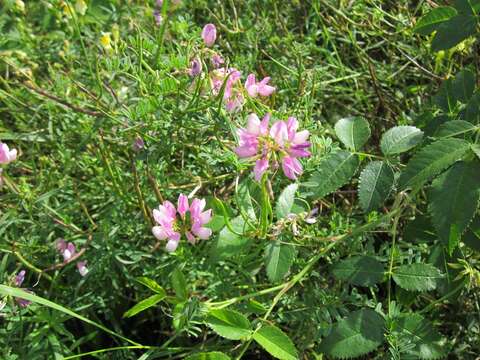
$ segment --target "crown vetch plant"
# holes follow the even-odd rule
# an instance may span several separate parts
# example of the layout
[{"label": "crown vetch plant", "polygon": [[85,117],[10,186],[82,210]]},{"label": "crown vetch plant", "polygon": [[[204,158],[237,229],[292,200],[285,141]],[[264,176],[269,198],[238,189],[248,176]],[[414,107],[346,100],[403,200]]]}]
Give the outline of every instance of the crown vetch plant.
[{"label": "crown vetch plant", "polygon": [[[449,357],[474,358],[479,352],[477,291],[480,285],[480,91],[474,66],[457,69],[476,57],[480,2],[459,0],[433,9],[415,21],[414,33],[431,36],[431,47],[405,47],[390,41],[392,13],[398,6],[402,24],[425,7],[400,4],[384,7],[360,2],[348,6],[352,20],[339,16],[339,23],[349,36],[339,38],[330,19],[344,12],[345,5],[319,10],[315,4],[286,3],[263,12],[263,4],[218,3],[210,22],[200,30],[190,22],[206,14],[206,4],[171,1],[132,2],[124,13],[122,5],[106,0],[107,6],[81,0],[73,5],[60,1],[61,13],[32,4],[6,8],[6,14],[38,11],[34,22],[20,31],[5,31],[8,49],[16,47],[18,36],[56,44],[57,22],[72,32],[59,54],[46,50],[45,74],[18,68],[38,58],[7,54],[2,70],[2,110],[32,104],[35,116],[8,114],[0,136],[29,151],[1,190],[0,233],[0,312],[7,336],[0,337],[0,358],[110,357],[113,351],[125,358],[171,357],[188,359],[273,358],[291,360],[308,358],[437,359]],[[357,28],[358,12],[367,25],[373,16],[379,30],[388,23],[388,41]],[[361,35],[363,52],[344,54],[353,28]],[[7,165],[17,159],[17,151],[0,142],[0,165]],[[432,77],[442,82],[430,102],[425,97]],[[48,126],[26,132],[45,112]],[[395,55],[401,47],[402,59],[385,68],[389,53]],[[92,325],[113,338],[98,337],[92,346]],[[440,50],[433,65],[424,60],[430,50]],[[22,289],[27,272],[35,293]],[[130,16],[138,10],[148,14],[146,22]],[[114,25],[95,24],[107,13]],[[358,114],[331,122],[340,112]],[[419,41],[406,29],[409,45]],[[70,69],[68,64],[84,65],[86,69]],[[405,88],[393,88],[400,77]],[[13,24],[25,24],[17,15]],[[2,31],[11,22],[0,21]],[[296,32],[301,19],[301,38]],[[30,92],[39,98],[24,98]],[[51,120],[62,116],[62,124]]]}]

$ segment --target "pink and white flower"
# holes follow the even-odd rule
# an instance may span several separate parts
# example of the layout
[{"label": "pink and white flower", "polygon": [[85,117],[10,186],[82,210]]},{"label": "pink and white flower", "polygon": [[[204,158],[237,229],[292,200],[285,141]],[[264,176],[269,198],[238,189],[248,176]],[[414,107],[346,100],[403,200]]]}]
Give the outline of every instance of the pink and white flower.
[{"label": "pink and white flower", "polygon": [[87,261],[78,261],[76,265],[79,272],[82,277],[86,276],[89,271],[86,265],[87,265]]},{"label": "pink and white flower", "polygon": [[10,150],[8,146],[5,144],[0,142],[0,164],[8,164],[13,161],[16,160],[17,156],[17,151],[16,149],[12,149]]},{"label": "pink and white flower", "polygon": [[201,36],[204,42],[207,47],[211,47],[215,43],[217,32],[216,34],[216,29],[215,25],[210,23],[210,24],[205,25],[203,29],[202,30]]},{"label": "pink and white flower", "polygon": [[76,249],[74,244],[70,242],[68,243],[63,239],[58,239],[56,245],[57,249],[63,257],[65,262],[70,260],[75,254],[76,253]]},{"label": "pink and white flower", "polygon": [[[154,226],[152,230],[153,235],[159,240],[167,240],[166,249],[169,252],[173,252],[178,248],[182,232],[189,242],[194,244],[197,238],[207,240],[212,234],[212,230],[203,226],[211,220],[212,210],[203,211],[206,204],[205,200],[194,198],[189,206],[188,196],[181,194],[177,201],[177,209],[171,202],[165,201],[158,209],[153,210],[153,214],[155,221],[158,225]],[[178,212],[180,220],[177,217],[177,211]]]},{"label": "pink and white flower", "polygon": [[224,85],[223,97],[227,111],[232,112],[241,108],[244,102],[244,97],[242,93],[240,80],[241,76],[241,72],[234,68],[220,68],[212,71],[210,77],[211,87],[213,95],[218,95]]},{"label": "pink and white flower", "polygon": [[303,173],[303,168],[298,158],[311,156],[308,148],[312,145],[307,141],[310,133],[306,130],[297,132],[299,123],[295,117],[289,117],[287,121],[276,121],[268,131],[268,125],[270,114],[267,114],[261,122],[255,114],[250,114],[247,121],[247,128],[238,130],[239,140],[239,145],[235,150],[237,154],[240,158],[251,158],[256,160],[253,171],[256,180],[260,181],[263,175],[270,166],[270,160],[273,159],[274,165],[278,165],[277,160],[280,160],[284,174],[289,178],[293,180]]},{"label": "pink and white flower", "polygon": [[245,83],[245,87],[249,96],[253,98],[257,97],[258,95],[266,97],[271,95],[276,89],[276,88],[267,84],[271,79],[270,77],[266,77],[262,80],[260,82],[256,82],[256,78],[254,74],[249,74]]},{"label": "pink and white flower", "polygon": [[193,77],[198,76],[202,71],[202,62],[197,58],[196,58],[192,60],[190,68],[188,71],[189,75]]}]

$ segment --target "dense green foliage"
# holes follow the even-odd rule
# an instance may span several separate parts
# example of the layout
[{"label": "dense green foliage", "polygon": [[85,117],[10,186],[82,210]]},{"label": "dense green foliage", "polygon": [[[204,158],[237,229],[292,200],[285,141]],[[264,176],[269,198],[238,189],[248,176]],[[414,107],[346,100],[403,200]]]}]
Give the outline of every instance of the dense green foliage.
[{"label": "dense green foliage", "polygon": [[[297,1],[165,1],[160,9],[154,0],[2,0],[0,16],[0,141],[19,151],[17,159],[3,167],[0,206],[0,359],[145,359],[164,358],[211,359],[290,359],[341,358],[401,359],[476,358],[480,352],[480,265],[480,105],[479,68],[480,0],[430,1],[327,0]],[[272,168],[257,182],[251,174],[253,163],[237,157],[238,129],[245,127],[248,113],[284,120],[293,115],[310,134],[311,156],[302,159],[304,173],[294,182]],[[191,246],[184,238],[174,253],[165,251],[163,243],[152,236],[153,210],[166,199],[175,203],[181,193],[205,199],[214,216],[208,224],[214,235]],[[277,91],[268,98],[247,98],[241,110],[227,113],[222,100],[226,83],[215,97],[208,92],[209,55],[219,52],[227,65],[242,71],[242,85],[248,73],[270,77]],[[206,23],[216,24],[218,36],[212,48],[204,47],[200,33]],[[59,237],[78,246],[74,261],[64,260],[58,250]],[[203,64],[203,75],[190,77],[189,70],[198,57]],[[75,265],[75,260],[87,261],[88,273],[80,274]],[[16,276],[22,268],[27,273],[21,287]],[[32,302],[23,307],[19,298]]]}]

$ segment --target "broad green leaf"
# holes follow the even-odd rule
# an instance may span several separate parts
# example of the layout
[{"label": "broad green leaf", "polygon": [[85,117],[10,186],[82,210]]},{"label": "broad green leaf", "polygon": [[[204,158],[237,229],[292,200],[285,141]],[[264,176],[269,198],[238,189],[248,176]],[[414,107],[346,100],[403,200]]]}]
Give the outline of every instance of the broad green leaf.
[{"label": "broad green leaf", "polygon": [[431,190],[429,194],[429,211],[432,217],[433,224],[440,239],[448,248],[451,254],[458,244],[459,238],[463,233],[474,216],[477,209],[480,198],[480,162],[476,161],[471,162],[458,162],[447,171],[433,181]]},{"label": "broad green leaf", "polygon": [[423,138],[423,132],[419,129],[413,126],[397,126],[390,129],[383,134],[381,141],[381,149],[384,155],[386,156],[399,154],[407,151],[411,149],[421,142]]},{"label": "broad green leaf", "polygon": [[480,251],[480,215],[477,215],[470,224],[465,234],[463,239],[464,243],[472,249],[477,250],[475,251]]},{"label": "broad green leaf", "polygon": [[253,334],[253,339],[269,353],[269,354],[278,359],[285,360],[295,360],[298,358],[297,351],[293,343],[288,336],[275,326],[264,326]]},{"label": "broad green leaf", "polygon": [[165,291],[158,283],[151,279],[146,277],[139,277],[135,279],[138,282],[147,287],[158,294],[167,296]]},{"label": "broad green leaf", "polygon": [[453,120],[447,115],[439,115],[434,117],[426,124],[427,125],[423,128],[425,136],[433,136],[433,135],[438,129],[441,125],[447,122]]},{"label": "broad green leaf", "polygon": [[460,14],[453,17],[441,24],[438,28],[431,45],[433,51],[437,51],[450,49],[469,37],[476,33],[477,19],[474,15],[468,15]]},{"label": "broad green leaf", "polygon": [[128,318],[133,316],[155,305],[159,302],[165,298],[165,294],[157,294],[149,297],[141,301],[135,305],[123,314],[123,318]]},{"label": "broad green leaf", "polygon": [[480,90],[477,90],[472,96],[466,106],[464,113],[465,120],[466,120],[474,124],[478,124],[480,121]]},{"label": "broad green leaf", "polygon": [[212,249],[212,255],[216,258],[226,258],[239,255],[246,249],[250,242],[250,239],[246,236],[238,235],[248,230],[248,226],[242,217],[238,216],[231,221],[231,226],[238,234],[233,232],[227,227],[225,227],[220,231],[218,239],[215,245]]},{"label": "broad green leaf", "polygon": [[364,118],[358,117],[350,117],[341,119],[335,124],[335,131],[337,136],[344,145],[351,150],[355,151],[359,151],[368,140],[371,134],[369,124]]},{"label": "broad green leaf", "polygon": [[61,312],[70,316],[78,319],[100,329],[113,336],[117,337],[130,343],[134,345],[139,345],[139,344],[123,336],[118,334],[102,325],[82,316],[71,310],[63,306],[41,297],[29,292],[24,291],[23,289],[10,287],[5,285],[0,285],[0,295],[5,296],[12,296],[18,298],[24,299],[50,308]]},{"label": "broad green leaf", "polygon": [[309,180],[308,184],[305,185],[313,188],[313,193],[317,198],[321,198],[335,191],[347,183],[353,176],[358,168],[359,162],[358,156],[346,151],[339,151],[328,155],[321,161],[315,173],[313,173]]},{"label": "broad green leaf", "polygon": [[453,7],[457,9],[459,13],[466,14],[478,15],[480,11],[480,0],[455,0]]},{"label": "broad green leaf", "polygon": [[403,236],[404,240],[409,242],[416,243],[432,243],[437,240],[436,232],[431,222],[430,218],[425,215],[417,215],[416,218],[410,221],[406,224]]},{"label": "broad green leaf", "polygon": [[454,92],[456,99],[462,103],[467,103],[472,96],[474,91],[476,82],[474,73],[469,69],[465,68],[458,72],[455,77],[452,81],[452,88]]},{"label": "broad green leaf", "polygon": [[286,217],[287,215],[291,213],[292,207],[294,203],[295,198],[295,194],[298,188],[298,184],[293,183],[287,186],[282,192],[279,197],[277,201],[276,207],[276,211],[277,219],[281,219]]},{"label": "broad green leaf", "polygon": [[443,81],[438,92],[433,99],[436,104],[446,113],[452,113],[455,111],[457,103],[457,95],[454,90],[453,81],[454,79],[450,78]]},{"label": "broad green leaf", "polygon": [[226,309],[214,309],[209,312],[206,321],[207,324],[214,332],[223,337],[232,340],[237,340],[244,339],[250,336],[252,332],[249,320],[243,315],[237,311]]},{"label": "broad green leaf", "polygon": [[402,191],[408,187],[416,188],[421,186],[435,176],[440,172],[462,158],[462,157],[469,148],[469,143],[463,140],[454,138],[445,138],[428,145],[423,148],[411,158],[399,179],[400,187]]},{"label": "broad green leaf", "polygon": [[476,154],[479,159],[480,159],[480,145],[476,144],[471,144],[471,147],[472,151]]},{"label": "broad green leaf", "polygon": [[437,268],[429,264],[423,263],[414,263],[412,264],[403,265],[393,270],[393,278],[396,284],[406,290],[421,291],[427,291],[435,289],[439,280],[443,278],[443,276]]},{"label": "broad green leaf", "polygon": [[175,291],[176,297],[180,300],[184,301],[188,298],[187,283],[184,275],[181,270],[177,267],[172,273],[171,276],[171,280],[172,286]]},{"label": "broad green leaf", "polygon": [[384,341],[384,332],[385,322],[382,316],[376,312],[370,309],[361,309],[361,310],[351,313],[344,319],[338,322],[333,328],[331,332],[320,344],[320,350],[331,357],[340,359],[358,357],[366,354],[378,348]]},{"label": "broad green leaf", "polygon": [[333,275],[337,278],[348,282],[354,285],[363,286],[371,286],[380,282],[383,280],[385,268],[381,262],[370,256],[355,256],[341,261],[333,266],[332,271]]},{"label": "broad green leaf", "polygon": [[393,171],[389,165],[381,161],[374,161],[367,165],[360,175],[359,181],[358,192],[360,204],[365,212],[368,212],[381,206],[390,194],[394,184],[394,175]]},{"label": "broad green leaf", "polygon": [[465,138],[471,135],[476,128],[472,123],[466,121],[460,120],[453,120],[442,124],[434,135],[434,137],[438,138],[455,137],[461,138]]},{"label": "broad green leaf", "polygon": [[457,14],[455,8],[447,6],[442,7],[438,7],[430,11],[419,19],[414,27],[413,31],[422,35],[428,35],[437,29],[439,25],[446,21]]},{"label": "broad green leaf", "polygon": [[286,275],[290,268],[293,262],[295,255],[295,251],[292,245],[287,244],[283,244],[279,241],[270,241],[266,248],[265,257],[265,263],[267,275],[271,282],[276,282],[282,279]]},{"label": "broad green leaf", "polygon": [[230,360],[231,358],[223,353],[219,352],[206,352],[202,353],[199,353],[187,356],[184,360]]},{"label": "broad green leaf", "polygon": [[394,332],[398,334],[398,338],[403,342],[413,345],[408,347],[405,353],[418,359],[437,359],[442,358],[446,355],[444,349],[445,349],[445,345],[442,341],[441,335],[437,332],[431,323],[418,314],[413,313],[411,314],[403,314],[394,320]]}]

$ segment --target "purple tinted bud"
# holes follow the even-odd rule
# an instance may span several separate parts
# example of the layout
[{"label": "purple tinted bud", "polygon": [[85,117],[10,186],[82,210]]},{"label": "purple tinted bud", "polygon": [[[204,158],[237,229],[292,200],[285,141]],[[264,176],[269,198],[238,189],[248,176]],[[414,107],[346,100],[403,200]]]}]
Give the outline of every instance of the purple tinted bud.
[{"label": "purple tinted bud", "polygon": [[156,26],[160,26],[163,20],[163,16],[162,18],[160,11],[159,10],[155,10],[154,13],[154,18]]},{"label": "purple tinted bud", "polygon": [[159,9],[160,8],[163,6],[163,0],[156,0],[156,5]]},{"label": "purple tinted bud", "polygon": [[191,67],[189,70],[189,75],[193,77],[199,75],[202,71],[202,65],[201,61],[197,58],[195,58],[191,63]]},{"label": "purple tinted bud", "polygon": [[15,280],[15,285],[18,287],[20,287],[22,284],[25,278],[26,271],[24,270],[22,270],[16,275]]},{"label": "purple tinted bud", "polygon": [[25,308],[31,304],[31,301],[25,300],[27,299],[16,298],[15,299],[17,303],[20,307]]},{"label": "purple tinted bud", "polygon": [[144,149],[145,145],[144,141],[141,137],[137,136],[132,146],[133,150],[136,152],[138,152]]},{"label": "purple tinted bud", "polygon": [[219,68],[223,63],[224,65],[224,60],[220,55],[216,54],[214,54],[211,59],[212,64],[214,67],[215,68]]}]

